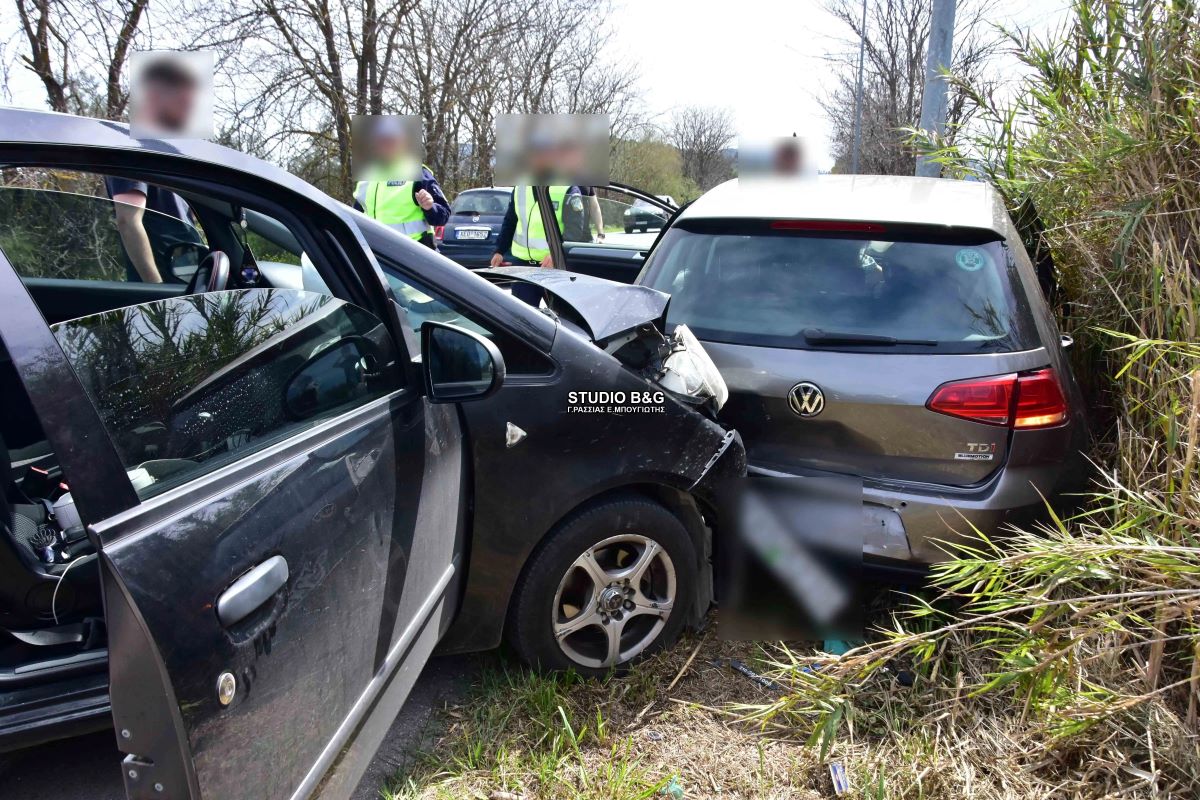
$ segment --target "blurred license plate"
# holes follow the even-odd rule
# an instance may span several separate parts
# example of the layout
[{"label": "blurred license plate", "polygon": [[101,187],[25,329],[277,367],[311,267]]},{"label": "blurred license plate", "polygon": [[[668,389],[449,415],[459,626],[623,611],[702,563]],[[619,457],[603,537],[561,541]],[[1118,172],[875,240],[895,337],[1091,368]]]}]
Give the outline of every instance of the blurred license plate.
[{"label": "blurred license plate", "polygon": [[466,229],[456,229],[456,238],[462,240],[483,240],[488,238],[489,230]]}]

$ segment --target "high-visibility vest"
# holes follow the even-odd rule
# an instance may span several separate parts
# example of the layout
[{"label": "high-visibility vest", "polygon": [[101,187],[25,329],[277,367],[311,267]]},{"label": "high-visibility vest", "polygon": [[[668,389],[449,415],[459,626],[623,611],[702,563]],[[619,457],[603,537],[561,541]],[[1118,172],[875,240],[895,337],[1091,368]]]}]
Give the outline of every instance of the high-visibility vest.
[{"label": "high-visibility vest", "polygon": [[424,211],[413,198],[413,182],[405,180],[394,180],[390,181],[361,181],[356,184],[355,198],[366,214],[396,231],[411,238],[418,240],[431,229],[425,218]]},{"label": "high-visibility vest", "polygon": [[[550,253],[548,242],[540,211],[535,202],[532,186],[517,186],[513,192],[516,205],[517,225],[513,236],[511,252],[515,259],[538,262]],[[549,186],[548,190],[557,223],[561,232],[563,228],[564,200],[570,186]]]}]

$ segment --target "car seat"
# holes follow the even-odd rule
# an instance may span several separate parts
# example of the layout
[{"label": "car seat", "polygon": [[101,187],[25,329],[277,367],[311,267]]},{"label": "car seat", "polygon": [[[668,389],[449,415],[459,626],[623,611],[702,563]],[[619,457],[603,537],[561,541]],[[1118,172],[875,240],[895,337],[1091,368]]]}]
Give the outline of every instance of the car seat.
[{"label": "car seat", "polygon": [[0,438],[0,528],[0,623],[0,628],[16,630],[44,625],[57,615],[60,620],[79,611],[100,608],[94,558],[86,569],[74,568],[59,587],[60,579],[69,563],[46,564],[39,559],[38,552],[46,540],[54,538],[57,528],[50,516],[47,499],[27,497],[14,477],[10,452],[4,440]]}]

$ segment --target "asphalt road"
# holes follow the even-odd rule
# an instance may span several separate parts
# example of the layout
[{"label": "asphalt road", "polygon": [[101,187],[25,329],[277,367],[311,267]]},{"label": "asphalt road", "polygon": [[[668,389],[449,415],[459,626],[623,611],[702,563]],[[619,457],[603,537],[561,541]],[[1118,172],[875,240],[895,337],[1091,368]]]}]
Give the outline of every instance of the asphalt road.
[{"label": "asphalt road", "polygon": [[[125,796],[120,771],[121,754],[116,749],[114,735],[109,731],[61,741],[0,756],[0,795],[5,800],[124,800]],[[479,657],[452,656],[432,659],[426,667],[353,796],[352,800],[377,800],[382,782],[401,767],[433,733],[430,723],[432,714],[446,703],[462,697],[479,668]]]}]

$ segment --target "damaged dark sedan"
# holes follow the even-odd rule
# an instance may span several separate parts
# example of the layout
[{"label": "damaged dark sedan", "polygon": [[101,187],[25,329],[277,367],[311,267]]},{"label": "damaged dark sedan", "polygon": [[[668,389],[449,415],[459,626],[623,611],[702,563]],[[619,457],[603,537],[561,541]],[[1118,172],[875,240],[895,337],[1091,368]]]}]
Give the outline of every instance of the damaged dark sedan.
[{"label": "damaged dark sedan", "polygon": [[[501,270],[484,279],[368,219],[273,166],[207,142],[132,140],[122,125],[70,116],[0,109],[0,165],[20,179],[0,185],[0,396],[4,409],[0,431],[0,751],[113,725],[129,797],[347,797],[432,651],[486,650],[506,638],[529,663],[602,675],[668,644],[711,603],[711,541],[723,521],[717,497],[746,470],[741,439],[713,419],[727,392],[703,350],[685,330],[664,334],[666,294],[552,271],[536,276]],[[115,175],[171,190],[187,205],[186,218],[145,221],[163,282],[140,283],[129,267],[101,181]],[[546,292],[541,310],[514,299],[502,284],[517,279],[537,282]]]}]

